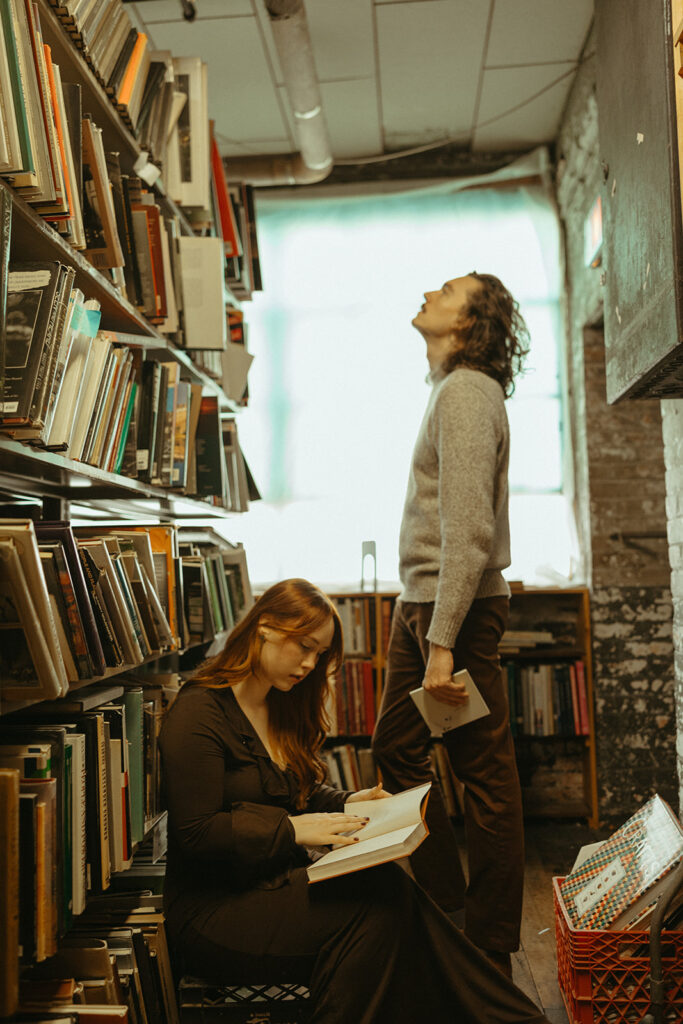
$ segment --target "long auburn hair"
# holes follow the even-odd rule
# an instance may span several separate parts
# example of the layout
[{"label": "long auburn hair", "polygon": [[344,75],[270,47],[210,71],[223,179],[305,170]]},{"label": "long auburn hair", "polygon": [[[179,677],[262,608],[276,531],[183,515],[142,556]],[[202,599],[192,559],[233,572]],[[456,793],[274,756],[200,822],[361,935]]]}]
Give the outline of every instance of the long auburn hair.
[{"label": "long auburn hair", "polygon": [[258,634],[259,627],[267,626],[289,639],[303,638],[331,620],[334,628],[331,646],[320,654],[316,665],[300,684],[287,694],[271,688],[267,695],[270,737],[278,753],[291,769],[299,784],[298,804],[303,807],[313,785],[324,780],[326,774],[324,765],[319,753],[330,725],[325,706],[329,690],[329,678],[340,668],[343,652],[342,626],[336,609],[328,597],[314,585],[304,579],[292,578],[273,585],[261,595],[246,615],[230,634],[221,652],[201,666],[191,683],[213,688],[231,687],[256,673],[259,669],[261,644]]},{"label": "long auburn hair", "polygon": [[447,374],[459,366],[480,370],[498,381],[507,398],[514,392],[514,377],[521,371],[524,359],[528,352],[529,333],[526,323],[519,310],[519,304],[498,278],[490,274],[484,274],[474,271],[466,275],[480,283],[480,287],[470,289],[467,305],[461,316],[468,326],[460,332],[465,344],[448,355],[442,368]]}]

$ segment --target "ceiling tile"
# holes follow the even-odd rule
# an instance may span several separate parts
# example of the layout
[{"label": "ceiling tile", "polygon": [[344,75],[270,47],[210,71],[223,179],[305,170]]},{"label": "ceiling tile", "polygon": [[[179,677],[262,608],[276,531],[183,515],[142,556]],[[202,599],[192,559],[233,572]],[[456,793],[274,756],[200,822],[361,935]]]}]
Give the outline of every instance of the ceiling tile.
[{"label": "ceiling tile", "polygon": [[[374,39],[371,0],[346,0],[343,7],[335,0],[307,0],[306,13],[318,79],[357,78],[375,75]],[[283,76],[279,59],[273,38],[270,20],[262,3],[257,3],[255,8],[277,84],[283,85]]]},{"label": "ceiling tile", "polygon": [[196,17],[194,22],[186,22],[183,18],[180,0],[144,0],[144,2],[138,2],[129,5],[147,25],[162,21],[179,21],[189,26],[205,18],[223,17],[239,15],[253,15],[251,0],[196,0]]},{"label": "ceiling tile", "polygon": [[246,18],[207,20],[189,25],[193,32],[188,34],[185,23],[154,24],[152,34],[155,47],[171,50],[175,56],[200,55],[208,65],[209,117],[215,120],[216,131],[228,139],[247,143],[261,139],[285,139],[288,133],[264,51],[256,19]]},{"label": "ceiling tile", "polygon": [[457,5],[449,0],[414,0],[408,3],[384,4],[376,7],[384,133],[387,145],[393,148],[425,142],[461,133],[465,142],[468,138],[472,120],[477,82],[479,78],[489,4],[480,0],[462,0]]},{"label": "ceiling tile", "polygon": [[339,158],[347,158],[376,155],[382,153],[382,138],[376,90],[374,79],[360,79],[352,81],[321,83],[321,91],[333,156]]},{"label": "ceiling tile", "polygon": [[344,4],[336,0],[308,0],[306,7],[307,18],[314,51],[317,74],[320,81],[344,78],[358,78],[375,75],[374,32],[371,0],[344,0]]},{"label": "ceiling tile", "polygon": [[270,19],[265,8],[265,4],[261,2],[256,2],[254,6],[257,21],[260,27],[262,42],[265,48],[266,56],[271,68],[271,74],[274,81],[278,86],[282,84],[283,76],[276,47],[275,46],[270,25]]},{"label": "ceiling tile", "polygon": [[575,60],[579,57],[593,18],[593,0],[522,0],[504,0],[495,4],[486,59],[486,67],[539,62]]},{"label": "ceiling tile", "polygon": [[[489,70],[485,71],[478,120],[480,127],[474,130],[473,147],[477,150],[491,150],[511,148],[521,149],[552,140],[556,135],[560,119],[573,78],[572,73],[534,99],[529,99],[564,73],[575,68],[572,63],[549,66]],[[525,104],[517,110],[505,115],[505,111],[514,107],[518,104]]]},{"label": "ceiling tile", "polygon": [[221,157],[244,157],[264,155],[287,154],[293,152],[293,147],[288,138],[251,140],[248,144],[238,144],[217,133],[216,139]]},{"label": "ceiling tile", "polygon": [[[375,155],[382,153],[382,141],[376,90],[374,80],[361,79],[352,81],[321,83],[321,96],[324,109],[332,153],[335,158],[345,158]],[[290,133],[294,137],[294,130],[289,102],[284,87],[280,87],[281,100],[285,107]]]}]

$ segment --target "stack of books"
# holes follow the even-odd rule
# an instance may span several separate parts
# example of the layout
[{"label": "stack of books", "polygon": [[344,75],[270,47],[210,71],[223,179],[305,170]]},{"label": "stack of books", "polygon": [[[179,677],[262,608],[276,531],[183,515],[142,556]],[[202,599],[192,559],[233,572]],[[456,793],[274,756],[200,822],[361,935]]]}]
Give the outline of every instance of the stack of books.
[{"label": "stack of books", "polygon": [[573,869],[560,883],[560,892],[567,913],[574,928],[585,930],[646,930],[656,906],[664,891],[671,873],[683,857],[683,829],[667,803],[656,794],[603,843],[585,850],[585,856],[580,854]]}]

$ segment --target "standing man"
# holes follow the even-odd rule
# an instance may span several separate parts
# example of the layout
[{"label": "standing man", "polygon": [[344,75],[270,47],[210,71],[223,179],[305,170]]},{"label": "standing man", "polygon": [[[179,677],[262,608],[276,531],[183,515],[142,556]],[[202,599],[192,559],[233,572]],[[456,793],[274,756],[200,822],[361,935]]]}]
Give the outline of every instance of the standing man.
[{"label": "standing man", "polygon": [[426,342],[432,389],[413,453],[399,542],[401,593],[395,608],[388,653],[386,684],[372,746],[387,790],[400,791],[431,778],[429,733],[408,692],[422,684],[436,699],[456,705],[467,698],[451,678],[453,672],[467,667],[490,709],[490,715],[445,734],[443,741],[456,776],[463,785],[469,882],[466,888],[454,834],[438,790],[433,787],[426,813],[430,834],[410,860],[416,878],[447,913],[465,906],[465,933],[504,973],[511,974],[510,953],[518,948],[522,903],[524,853],[521,796],[498,646],[507,622],[510,590],[501,573],[510,563],[508,496],[509,427],[504,403],[527,350],[528,331],[513,297],[495,276],[473,273],[446,282],[441,290],[425,293],[425,301],[412,322]]}]

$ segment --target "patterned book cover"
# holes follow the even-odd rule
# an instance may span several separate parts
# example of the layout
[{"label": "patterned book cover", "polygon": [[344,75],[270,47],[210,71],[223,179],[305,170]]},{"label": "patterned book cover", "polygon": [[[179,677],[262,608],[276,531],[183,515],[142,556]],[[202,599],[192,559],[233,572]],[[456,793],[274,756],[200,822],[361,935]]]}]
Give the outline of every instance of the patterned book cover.
[{"label": "patterned book cover", "polygon": [[565,906],[575,928],[599,930],[621,925],[628,911],[665,875],[683,858],[683,830],[670,808],[659,796],[654,796],[616,831],[604,844],[561,882],[561,890]]}]

